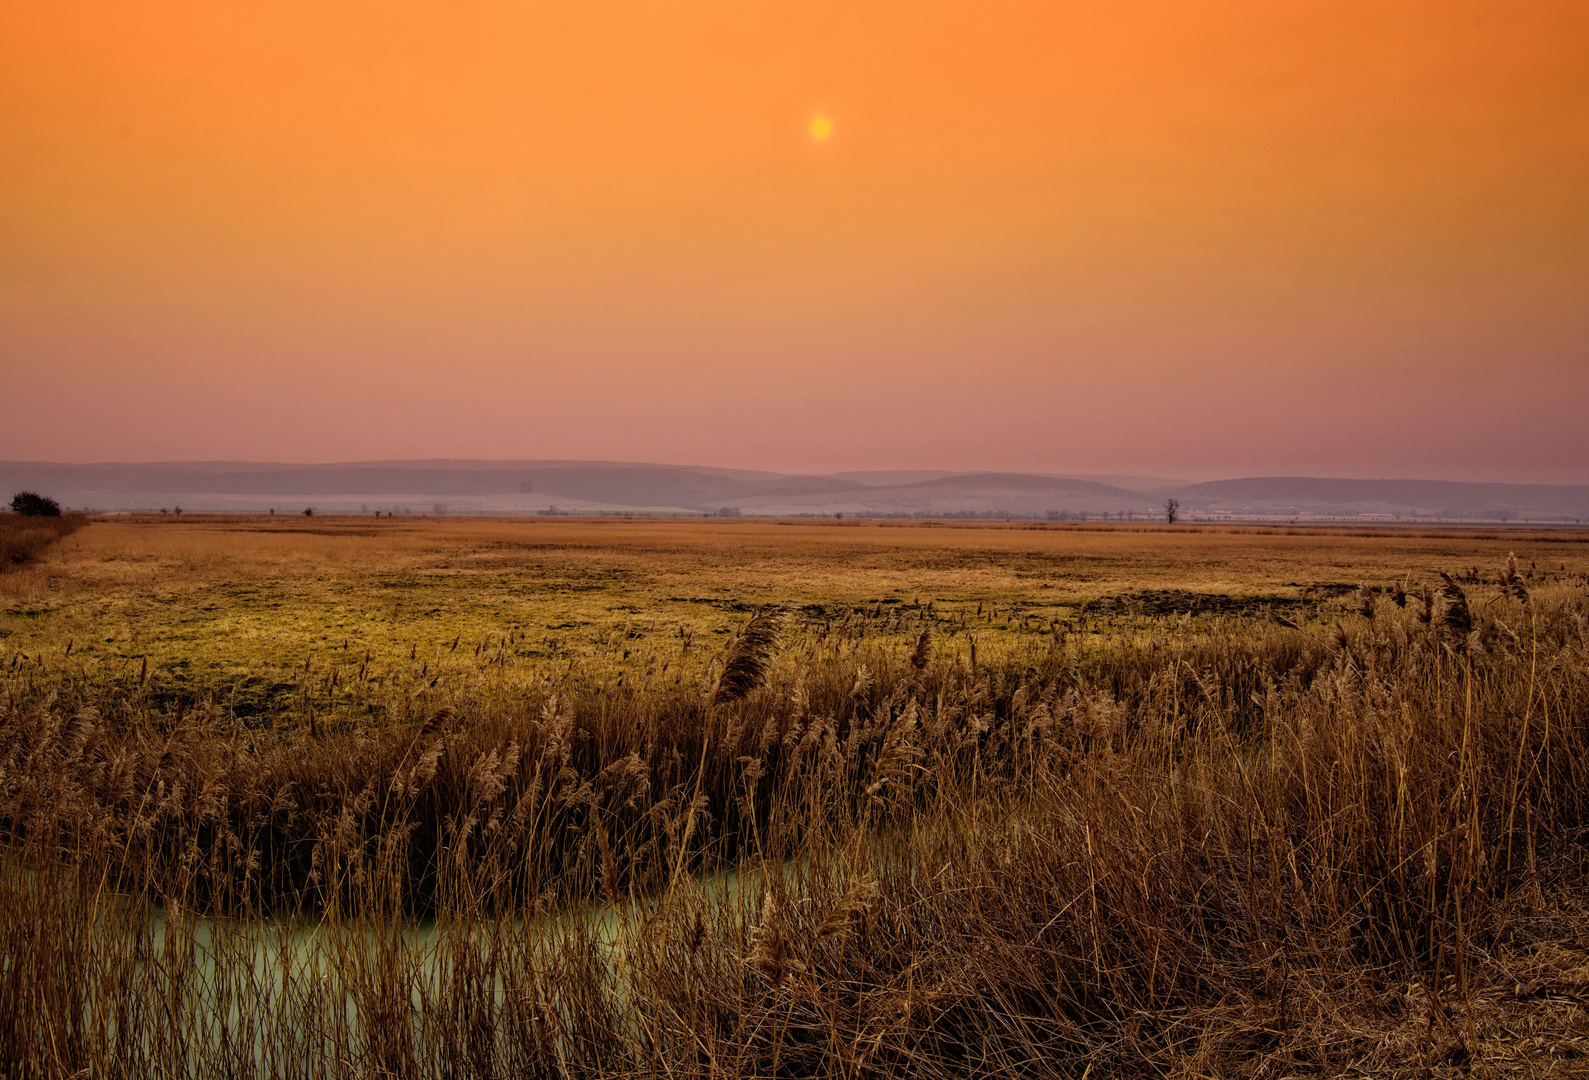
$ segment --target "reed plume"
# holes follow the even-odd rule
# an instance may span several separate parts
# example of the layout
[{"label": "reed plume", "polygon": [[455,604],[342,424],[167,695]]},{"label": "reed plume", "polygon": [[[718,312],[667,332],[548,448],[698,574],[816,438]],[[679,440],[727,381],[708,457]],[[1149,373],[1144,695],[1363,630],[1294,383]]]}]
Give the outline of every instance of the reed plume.
[{"label": "reed plume", "polygon": [[1365,583],[1360,584],[1355,594],[1359,614],[1370,621],[1374,619],[1376,611],[1376,591]]},{"label": "reed plume", "polygon": [[1498,583],[1503,594],[1517,599],[1526,604],[1530,601],[1530,594],[1518,569],[1518,565],[1515,553],[1509,553],[1506,565],[1498,575]]},{"label": "reed plume", "polygon": [[758,611],[743,628],[729,649],[713,698],[713,704],[724,704],[743,699],[764,682],[774,652],[781,638],[784,613],[782,606],[773,605]]},{"label": "reed plume", "polygon": [[1438,592],[1438,596],[1441,601],[1439,617],[1440,628],[1458,638],[1464,638],[1473,628],[1473,621],[1465,592],[1448,573],[1442,571],[1440,575],[1443,583]]}]

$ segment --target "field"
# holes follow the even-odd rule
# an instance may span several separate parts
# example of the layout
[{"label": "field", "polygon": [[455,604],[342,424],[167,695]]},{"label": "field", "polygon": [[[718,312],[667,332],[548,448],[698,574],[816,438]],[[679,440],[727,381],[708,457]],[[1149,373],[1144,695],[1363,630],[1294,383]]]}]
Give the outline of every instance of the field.
[{"label": "field", "polygon": [[832,522],[182,517],[97,520],[0,574],[0,1000],[0,1069],[9,1075],[182,1076],[999,1076],[1569,1074],[1589,1067],[1589,908],[1583,879],[1589,818],[1589,532],[1557,530],[1465,531],[935,525]]}]

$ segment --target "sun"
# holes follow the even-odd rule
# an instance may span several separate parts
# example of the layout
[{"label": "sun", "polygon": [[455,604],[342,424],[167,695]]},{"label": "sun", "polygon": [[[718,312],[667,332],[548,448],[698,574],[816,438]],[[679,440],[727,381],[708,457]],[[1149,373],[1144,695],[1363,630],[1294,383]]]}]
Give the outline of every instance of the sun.
[{"label": "sun", "polygon": [[810,122],[810,132],[813,139],[819,142],[826,141],[833,133],[833,124],[829,118],[820,114],[813,117]]}]

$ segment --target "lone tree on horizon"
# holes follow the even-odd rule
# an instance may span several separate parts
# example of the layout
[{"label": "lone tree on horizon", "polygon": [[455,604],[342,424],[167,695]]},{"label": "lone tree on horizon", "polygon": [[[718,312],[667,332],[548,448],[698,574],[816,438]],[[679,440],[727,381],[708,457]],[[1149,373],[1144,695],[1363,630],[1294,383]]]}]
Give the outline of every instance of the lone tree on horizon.
[{"label": "lone tree on horizon", "polygon": [[13,512],[26,516],[61,517],[61,509],[57,501],[32,491],[22,491],[14,495],[10,503],[10,508]]},{"label": "lone tree on horizon", "polygon": [[1173,498],[1168,498],[1165,503],[1165,510],[1167,523],[1172,525],[1177,522],[1179,515],[1180,505],[1177,499]]}]

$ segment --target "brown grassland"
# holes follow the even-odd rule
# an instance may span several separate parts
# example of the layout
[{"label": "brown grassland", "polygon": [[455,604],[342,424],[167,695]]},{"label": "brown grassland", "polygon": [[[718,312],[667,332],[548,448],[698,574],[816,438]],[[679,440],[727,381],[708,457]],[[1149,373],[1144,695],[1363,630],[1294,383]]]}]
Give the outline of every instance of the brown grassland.
[{"label": "brown grassland", "polygon": [[19,563],[25,563],[37,558],[52,544],[86,524],[86,519],[80,516],[26,516],[14,513],[0,512],[0,572]]},{"label": "brown grassland", "polygon": [[187,517],[99,519],[0,575],[0,1075],[126,1077],[762,1077],[1571,1075],[1589,1070],[1589,532],[926,525],[832,522]]}]

